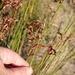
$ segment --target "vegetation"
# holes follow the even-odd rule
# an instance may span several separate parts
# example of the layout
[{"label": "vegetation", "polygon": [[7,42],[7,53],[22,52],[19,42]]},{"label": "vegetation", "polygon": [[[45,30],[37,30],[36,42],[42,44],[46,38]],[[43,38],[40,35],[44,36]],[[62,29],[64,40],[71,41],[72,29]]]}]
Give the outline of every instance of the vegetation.
[{"label": "vegetation", "polygon": [[55,75],[58,70],[67,62],[73,57],[75,56],[75,46],[71,47],[71,49],[69,49],[69,43],[71,40],[75,40],[73,36],[75,31],[75,13],[72,14],[71,17],[70,16],[63,27],[62,23],[61,21],[59,25],[53,25],[53,24],[56,19],[59,12],[62,8],[63,3],[64,5],[65,0],[60,1],[62,2],[56,0],[52,2],[55,3],[57,5],[56,8],[56,9],[51,5],[43,3],[43,2],[47,0],[17,0],[13,1],[9,0],[3,0],[2,4],[3,6],[0,5],[0,9],[2,7],[0,15],[1,19],[1,23],[0,28],[1,28],[0,35],[0,45],[6,47],[7,47],[13,50],[23,57],[28,62],[29,62],[32,67],[33,67],[34,71],[33,75]]}]

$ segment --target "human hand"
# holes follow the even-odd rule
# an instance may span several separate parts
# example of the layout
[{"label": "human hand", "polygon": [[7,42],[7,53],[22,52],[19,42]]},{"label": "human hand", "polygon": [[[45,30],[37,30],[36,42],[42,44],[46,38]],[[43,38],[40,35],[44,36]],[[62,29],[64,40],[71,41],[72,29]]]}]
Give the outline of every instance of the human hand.
[{"label": "human hand", "polygon": [[31,75],[33,71],[32,69],[26,61],[24,60],[17,54],[11,50],[7,48],[0,47],[0,75]]}]

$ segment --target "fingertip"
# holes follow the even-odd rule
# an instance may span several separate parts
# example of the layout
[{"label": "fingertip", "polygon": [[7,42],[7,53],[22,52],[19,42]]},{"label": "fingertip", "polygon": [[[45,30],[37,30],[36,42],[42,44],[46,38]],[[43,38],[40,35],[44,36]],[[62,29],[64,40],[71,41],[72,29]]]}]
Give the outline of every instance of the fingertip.
[{"label": "fingertip", "polygon": [[30,67],[26,67],[26,71],[27,75],[31,75],[33,73],[33,69]]},{"label": "fingertip", "polygon": [[15,64],[19,66],[22,66],[29,67],[29,63],[23,59],[23,58],[18,55],[16,58]]}]

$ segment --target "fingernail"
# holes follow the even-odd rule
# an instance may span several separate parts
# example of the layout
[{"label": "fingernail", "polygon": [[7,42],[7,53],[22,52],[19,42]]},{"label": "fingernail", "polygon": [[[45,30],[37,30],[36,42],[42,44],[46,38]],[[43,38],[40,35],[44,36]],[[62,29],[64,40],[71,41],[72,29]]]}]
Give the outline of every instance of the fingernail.
[{"label": "fingernail", "polygon": [[26,67],[26,69],[27,75],[31,75],[33,72],[32,68],[30,67]]}]

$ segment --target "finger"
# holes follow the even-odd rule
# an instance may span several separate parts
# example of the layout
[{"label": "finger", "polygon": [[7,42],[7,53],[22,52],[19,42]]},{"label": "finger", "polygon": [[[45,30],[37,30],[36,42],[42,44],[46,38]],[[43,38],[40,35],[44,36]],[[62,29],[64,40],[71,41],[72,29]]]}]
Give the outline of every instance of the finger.
[{"label": "finger", "polygon": [[4,66],[4,65],[1,59],[0,57],[0,72],[2,68],[3,70]]},{"label": "finger", "polygon": [[0,75],[8,75],[8,72],[6,68],[5,68],[3,63],[1,59],[0,60]]},{"label": "finger", "polygon": [[[11,68],[6,70],[9,70],[7,71],[11,73],[11,75],[31,75],[33,72],[33,71],[31,67],[19,67],[17,68]],[[9,73],[8,74],[10,75]]]},{"label": "finger", "polygon": [[29,66],[29,64],[16,53],[13,51],[7,48],[0,47],[0,57],[4,64],[13,64],[19,66]]}]

